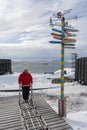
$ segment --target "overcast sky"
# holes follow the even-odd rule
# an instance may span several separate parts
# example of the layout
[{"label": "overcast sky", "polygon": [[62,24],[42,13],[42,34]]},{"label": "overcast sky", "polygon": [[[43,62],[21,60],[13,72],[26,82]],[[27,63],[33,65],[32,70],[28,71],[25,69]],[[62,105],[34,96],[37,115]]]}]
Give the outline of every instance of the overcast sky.
[{"label": "overcast sky", "polygon": [[[50,17],[53,17],[53,13],[56,13],[61,11],[64,12],[64,10],[72,9],[71,13],[68,14],[64,17],[73,17],[77,16],[79,18],[76,20],[68,21],[69,25],[73,26],[79,30],[80,31],[74,34],[77,34],[77,37],[75,37],[76,41],[76,49],[65,49],[65,60],[70,60],[71,56],[71,53],[77,53],[78,57],[87,56],[87,33],[86,35],[87,29],[87,25],[86,27],[87,21],[87,0],[37,0],[0,0],[0,58],[10,58],[13,60],[23,60],[50,59],[56,59],[60,60],[60,56],[61,50],[60,45],[53,45],[49,43],[50,40],[54,40],[51,35],[50,33],[52,32],[49,21]],[[59,28],[57,27],[55,26],[55,28]]]}]

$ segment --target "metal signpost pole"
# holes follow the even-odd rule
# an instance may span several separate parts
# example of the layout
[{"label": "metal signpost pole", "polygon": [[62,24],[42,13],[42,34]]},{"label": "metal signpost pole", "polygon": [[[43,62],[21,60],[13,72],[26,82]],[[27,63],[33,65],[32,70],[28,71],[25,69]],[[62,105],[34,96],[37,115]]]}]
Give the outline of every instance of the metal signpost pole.
[{"label": "metal signpost pole", "polygon": [[[65,116],[65,104],[64,91],[64,47],[63,38],[65,37],[62,37],[61,51],[61,96],[59,100],[59,115],[61,116]],[[65,23],[65,19],[63,16],[61,20],[62,26],[61,24],[62,28],[62,36],[64,36],[64,29]]]}]

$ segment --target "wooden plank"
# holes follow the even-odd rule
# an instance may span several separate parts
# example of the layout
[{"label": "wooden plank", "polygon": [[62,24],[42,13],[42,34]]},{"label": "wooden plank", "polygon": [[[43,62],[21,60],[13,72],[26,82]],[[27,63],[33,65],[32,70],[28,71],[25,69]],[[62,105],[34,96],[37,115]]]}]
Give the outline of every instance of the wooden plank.
[{"label": "wooden plank", "polygon": [[[0,97],[0,114],[1,112],[0,121],[0,130],[24,130],[24,125],[23,118],[25,118],[24,120],[26,121],[25,123],[28,129],[28,130],[32,130],[36,129],[38,130],[42,128],[41,124],[40,115],[44,120],[45,122],[49,129],[50,128],[52,130],[71,130],[71,128],[69,124],[63,119],[65,118],[59,117],[59,116],[50,106],[43,98],[40,94],[34,94],[34,98],[33,103],[34,106],[32,106],[28,103],[22,103],[20,108],[18,102],[18,98],[19,97],[15,96],[11,98],[3,98],[1,99]],[[21,113],[22,111],[23,116],[22,118]],[[33,108],[36,107],[36,109]]]},{"label": "wooden plank", "polygon": [[24,127],[20,111],[20,108],[18,102],[18,97],[17,96],[15,97],[1,97],[0,100],[0,130],[24,130]]},{"label": "wooden plank", "polygon": [[37,108],[38,113],[41,114],[41,115],[44,119],[48,127],[52,130],[71,130],[72,129],[68,123],[63,119],[65,118],[59,117],[59,115],[50,107],[49,103],[48,105],[47,103],[42,97],[39,93],[38,95],[34,95],[34,103]]}]

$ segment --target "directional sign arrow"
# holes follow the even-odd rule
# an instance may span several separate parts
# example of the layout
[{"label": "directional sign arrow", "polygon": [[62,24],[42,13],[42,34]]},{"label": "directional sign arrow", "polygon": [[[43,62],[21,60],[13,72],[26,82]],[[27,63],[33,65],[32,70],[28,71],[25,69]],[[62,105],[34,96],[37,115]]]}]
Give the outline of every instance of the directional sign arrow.
[{"label": "directional sign arrow", "polygon": [[64,46],[75,46],[75,44],[65,44],[64,42]]},{"label": "directional sign arrow", "polygon": [[63,41],[65,43],[72,43],[76,42],[76,40],[72,38],[64,38]]},{"label": "directional sign arrow", "polygon": [[54,28],[51,29],[56,32],[62,33],[62,31]]},{"label": "directional sign arrow", "polygon": [[[62,42],[58,41],[49,41],[49,43],[54,44],[62,44]],[[68,44],[64,43],[64,46],[75,46],[75,44]]]},{"label": "directional sign arrow", "polygon": [[61,40],[63,39],[57,36],[53,36],[53,38]]},{"label": "directional sign arrow", "polygon": [[64,37],[64,35],[55,33],[51,33],[52,36],[54,36],[62,38]]},{"label": "directional sign arrow", "polygon": [[69,37],[76,36],[76,34],[73,34],[66,32],[64,33],[65,37]]},{"label": "directional sign arrow", "polygon": [[69,28],[64,28],[65,31],[70,32],[78,32],[80,30]]},{"label": "directional sign arrow", "polygon": [[62,44],[62,42],[58,41],[49,41],[49,43],[56,44]]},{"label": "directional sign arrow", "polygon": [[73,46],[64,46],[65,49],[75,49],[75,47]]}]

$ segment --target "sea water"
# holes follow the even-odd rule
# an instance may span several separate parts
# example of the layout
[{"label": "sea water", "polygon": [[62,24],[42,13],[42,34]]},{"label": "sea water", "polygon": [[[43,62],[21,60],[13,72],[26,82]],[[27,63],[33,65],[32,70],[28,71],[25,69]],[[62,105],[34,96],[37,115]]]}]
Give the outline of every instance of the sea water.
[{"label": "sea water", "polygon": [[[40,61],[12,61],[12,71],[15,72],[19,72],[19,73],[23,71],[24,68],[28,68],[29,72],[34,73],[53,73],[58,70],[61,69],[60,62],[61,61],[51,60],[42,60]],[[66,61],[65,64],[65,68],[71,68],[71,62]]]}]

